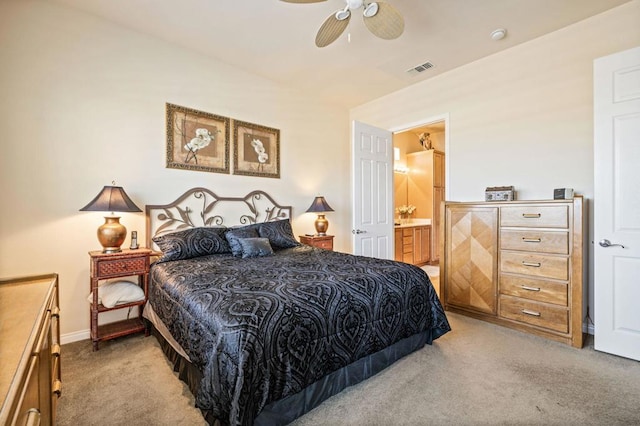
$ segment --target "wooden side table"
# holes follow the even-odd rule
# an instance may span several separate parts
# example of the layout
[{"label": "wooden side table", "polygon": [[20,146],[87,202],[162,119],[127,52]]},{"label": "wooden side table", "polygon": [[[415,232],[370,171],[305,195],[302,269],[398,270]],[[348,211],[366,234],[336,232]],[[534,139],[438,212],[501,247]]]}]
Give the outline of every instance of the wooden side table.
[{"label": "wooden side table", "polygon": [[304,244],[310,245],[312,246],[329,250],[333,250],[333,242],[334,236],[332,235],[319,236],[317,235],[311,236],[307,235],[299,236],[300,242]]},{"label": "wooden side table", "polygon": [[[155,253],[151,249],[141,248],[135,250],[125,249],[118,253],[104,253],[100,251],[89,251],[91,263],[90,268],[90,287],[93,297],[90,308],[91,322],[91,336],[94,351],[98,350],[99,342],[147,330],[142,317],[142,309],[147,300],[148,292],[148,278],[150,263],[150,256]],[[108,279],[125,277],[137,276],[138,283],[144,292],[144,300],[134,302],[119,304],[111,308],[107,308],[98,302],[98,289],[99,281]],[[139,311],[137,317],[105,324],[99,326],[98,319],[100,313],[120,309],[129,308],[137,306]]]}]

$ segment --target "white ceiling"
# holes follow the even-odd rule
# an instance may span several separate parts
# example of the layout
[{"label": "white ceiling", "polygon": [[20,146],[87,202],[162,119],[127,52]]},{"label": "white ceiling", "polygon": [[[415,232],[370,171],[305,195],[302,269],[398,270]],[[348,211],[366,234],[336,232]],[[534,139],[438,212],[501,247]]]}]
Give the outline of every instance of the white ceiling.
[{"label": "white ceiling", "polygon": [[[344,0],[333,0],[312,4],[295,4],[274,0],[49,0],[99,16],[133,30],[152,35],[326,100],[347,107],[356,106],[415,83],[556,30],[629,1],[625,0],[386,0],[405,17],[405,33],[396,40],[382,40],[368,32],[359,13],[355,13],[345,33],[336,42],[322,49],[316,47],[314,41],[317,30],[328,16],[345,5]],[[405,71],[427,61],[432,62],[436,67],[416,76],[409,76]],[[507,37],[500,41],[492,41],[488,35],[497,28],[507,28]],[[351,41],[347,41],[347,33],[351,33]]]}]

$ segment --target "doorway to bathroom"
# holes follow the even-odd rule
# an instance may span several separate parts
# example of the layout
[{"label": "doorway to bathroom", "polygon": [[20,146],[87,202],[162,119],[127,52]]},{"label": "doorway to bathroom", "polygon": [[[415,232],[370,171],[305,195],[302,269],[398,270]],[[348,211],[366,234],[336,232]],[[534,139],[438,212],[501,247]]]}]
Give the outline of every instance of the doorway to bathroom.
[{"label": "doorway to bathroom", "polygon": [[446,119],[426,123],[393,133],[394,161],[394,200],[395,222],[395,259],[418,265],[438,265],[440,254],[440,204],[445,199],[446,177],[446,158],[447,136]]}]

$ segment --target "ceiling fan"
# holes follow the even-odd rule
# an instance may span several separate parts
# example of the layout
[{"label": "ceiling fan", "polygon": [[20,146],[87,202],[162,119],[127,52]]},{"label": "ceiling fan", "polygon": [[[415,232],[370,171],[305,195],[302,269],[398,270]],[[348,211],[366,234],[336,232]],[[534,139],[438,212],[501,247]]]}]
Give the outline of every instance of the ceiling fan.
[{"label": "ceiling fan", "polygon": [[[345,8],[332,13],[324,22],[317,33],[315,42],[318,47],[324,47],[332,43],[343,33],[347,26],[351,17],[353,10],[363,8],[363,20],[368,29],[375,35],[380,38],[389,40],[397,38],[403,33],[404,27],[404,22],[403,18],[394,7],[384,2],[366,2],[363,0],[344,0],[346,4]],[[327,0],[280,0],[291,3],[316,3],[325,1]]]}]

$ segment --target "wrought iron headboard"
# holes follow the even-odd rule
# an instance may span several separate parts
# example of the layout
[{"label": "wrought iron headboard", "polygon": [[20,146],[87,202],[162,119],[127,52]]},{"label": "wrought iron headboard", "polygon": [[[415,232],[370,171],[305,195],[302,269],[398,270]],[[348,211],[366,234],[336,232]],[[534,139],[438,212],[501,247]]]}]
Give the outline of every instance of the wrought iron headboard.
[{"label": "wrought iron headboard", "polygon": [[253,191],[243,197],[220,197],[206,188],[199,187],[190,189],[171,203],[162,205],[146,205],[145,211],[146,219],[146,246],[156,248],[152,240],[154,236],[189,228],[205,226],[216,226],[221,227],[271,221],[280,219],[291,218],[292,207],[280,205],[266,192],[259,190]]}]

